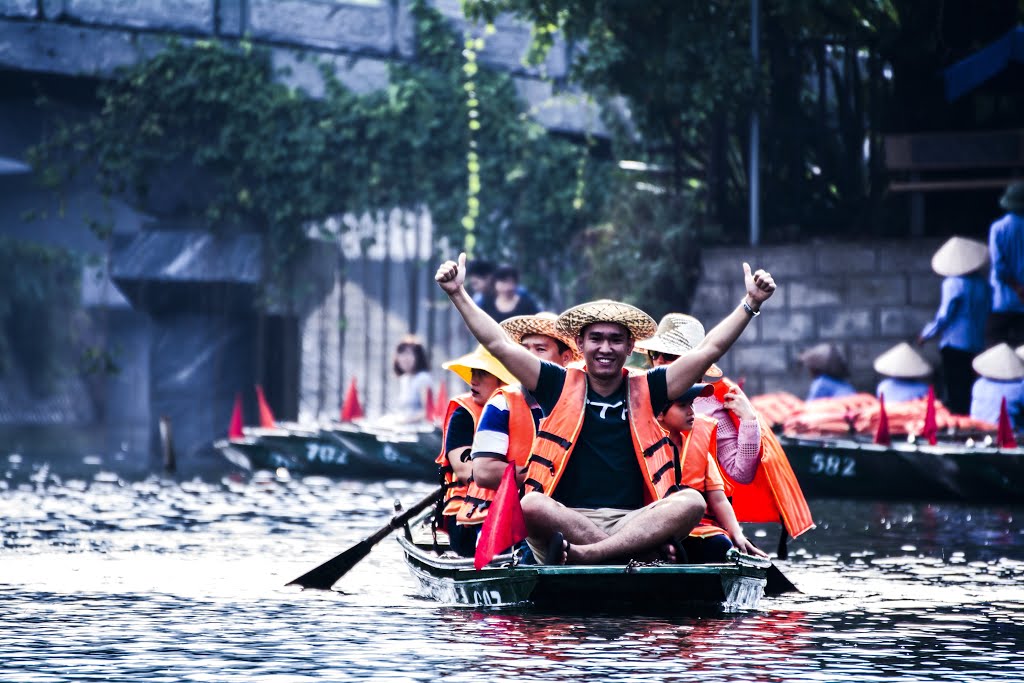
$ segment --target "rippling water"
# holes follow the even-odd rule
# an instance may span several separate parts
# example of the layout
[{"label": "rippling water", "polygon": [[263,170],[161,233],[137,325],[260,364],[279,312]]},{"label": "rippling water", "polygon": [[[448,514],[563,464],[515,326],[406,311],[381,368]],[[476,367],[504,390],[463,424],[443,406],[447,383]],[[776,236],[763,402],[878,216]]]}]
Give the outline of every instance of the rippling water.
[{"label": "rippling water", "polygon": [[[0,459],[0,623],[2,627],[1,681],[262,681],[343,680],[500,682],[604,680],[643,681],[691,680],[712,681],[1019,681],[1024,660],[1024,507],[987,508],[950,505],[886,505],[812,500],[819,528],[794,541],[784,571],[804,593],[765,601],[757,612],[717,618],[581,616],[475,611],[443,607],[419,598],[394,542],[385,541],[337,585],[341,592],[298,591],[282,585],[379,528],[392,513],[393,499],[413,503],[432,487],[399,481],[371,483],[224,473],[184,481],[155,477],[127,482],[95,460],[61,468]],[[750,525],[748,532],[774,548],[776,529]]]}]

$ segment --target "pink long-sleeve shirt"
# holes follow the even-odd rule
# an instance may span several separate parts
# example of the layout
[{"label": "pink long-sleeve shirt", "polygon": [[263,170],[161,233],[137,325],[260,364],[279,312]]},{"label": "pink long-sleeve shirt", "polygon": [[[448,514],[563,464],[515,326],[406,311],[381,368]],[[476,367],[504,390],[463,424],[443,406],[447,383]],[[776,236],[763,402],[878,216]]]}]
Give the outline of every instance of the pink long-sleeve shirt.
[{"label": "pink long-sleeve shirt", "polygon": [[737,483],[746,484],[754,480],[759,460],[761,433],[758,421],[741,419],[737,428],[723,403],[713,396],[696,398],[692,403],[695,413],[705,415],[717,420],[717,454],[719,464],[724,472]]}]

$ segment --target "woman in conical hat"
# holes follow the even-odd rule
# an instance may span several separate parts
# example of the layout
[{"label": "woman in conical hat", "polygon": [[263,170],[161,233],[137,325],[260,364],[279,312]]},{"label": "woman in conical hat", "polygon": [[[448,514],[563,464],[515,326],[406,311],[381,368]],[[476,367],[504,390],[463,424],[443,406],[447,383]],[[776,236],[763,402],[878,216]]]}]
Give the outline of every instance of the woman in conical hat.
[{"label": "woman in conical hat", "polygon": [[[736,482],[746,484],[753,480],[760,460],[761,434],[756,412],[747,397],[740,388],[734,385],[727,390],[718,388],[709,395],[697,395],[691,403],[695,413],[709,416],[717,421],[717,460],[723,471]],[[636,347],[646,351],[654,367],[667,365],[697,347],[705,337],[704,327],[696,317],[679,313],[669,313],[662,318],[654,335],[648,339],[637,342]],[[704,381],[714,384],[725,381],[722,371],[713,364],[705,373]]]},{"label": "woman in conical hat", "polygon": [[1006,400],[1008,414],[1015,429],[1020,422],[1020,417],[1024,408],[1024,362],[1006,343],[1000,343],[979,354],[973,361],[973,368],[980,376],[972,386],[970,413],[971,417],[994,424],[998,424],[1002,401]]},{"label": "woman in conical hat", "polygon": [[837,345],[833,343],[820,343],[800,353],[798,357],[800,362],[805,366],[813,378],[806,400],[811,400],[852,395],[856,393],[856,389],[844,379],[849,373],[844,355]]},{"label": "woman in conical hat", "polygon": [[925,326],[917,340],[919,345],[937,336],[943,368],[944,402],[955,414],[965,414],[969,411],[971,388],[975,376],[971,366],[972,359],[984,348],[985,323],[989,313],[991,293],[984,271],[988,263],[988,248],[983,242],[959,237],[951,237],[932,257],[932,269],[944,278],[941,286],[942,298],[934,319]]},{"label": "woman in conical hat", "polygon": [[990,226],[988,243],[991,263],[989,282],[992,288],[991,312],[987,322],[987,337],[990,344],[1005,342],[1013,347],[1024,343],[1024,245],[1024,183],[1019,182],[1009,185],[1000,200],[1000,206],[1008,212]]},{"label": "woman in conical hat", "polygon": [[933,371],[931,364],[917,351],[906,342],[902,342],[877,357],[874,361],[874,370],[885,378],[878,384],[876,395],[880,397],[884,395],[888,402],[900,402],[914,400],[926,396],[930,385],[929,379]]}]

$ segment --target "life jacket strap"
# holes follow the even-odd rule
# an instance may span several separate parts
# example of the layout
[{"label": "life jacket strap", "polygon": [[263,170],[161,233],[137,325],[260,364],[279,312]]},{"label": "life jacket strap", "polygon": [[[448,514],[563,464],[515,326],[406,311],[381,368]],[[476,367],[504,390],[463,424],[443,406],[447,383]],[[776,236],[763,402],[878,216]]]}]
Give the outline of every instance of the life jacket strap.
[{"label": "life jacket strap", "polygon": [[531,454],[527,462],[536,462],[545,466],[549,469],[552,475],[555,475],[556,471],[554,463],[552,460],[545,458],[537,454]]},{"label": "life jacket strap", "polygon": [[533,488],[536,491],[543,492],[543,485],[538,481],[532,478],[527,478],[524,482],[524,489],[528,486]]},{"label": "life jacket strap", "polygon": [[572,442],[562,437],[552,433],[541,430],[537,431],[537,437],[551,441],[557,444],[567,452],[572,445]]},{"label": "life jacket strap", "polygon": [[672,444],[671,440],[666,434],[663,438],[644,449],[643,454],[644,458],[649,458],[661,448],[665,445]]},{"label": "life jacket strap", "polygon": [[674,461],[667,461],[653,474],[651,480],[653,484],[657,485],[660,480],[665,473],[670,470],[674,470]]}]

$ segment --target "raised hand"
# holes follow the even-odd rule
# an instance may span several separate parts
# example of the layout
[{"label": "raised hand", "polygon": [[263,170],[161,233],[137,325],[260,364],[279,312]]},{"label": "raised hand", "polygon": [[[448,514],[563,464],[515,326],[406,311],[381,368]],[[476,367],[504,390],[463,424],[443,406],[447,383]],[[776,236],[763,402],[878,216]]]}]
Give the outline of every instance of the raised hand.
[{"label": "raised hand", "polygon": [[435,280],[446,294],[452,295],[462,288],[466,275],[466,254],[463,252],[459,254],[457,263],[450,260],[443,262],[435,274]]},{"label": "raised hand", "polygon": [[745,285],[748,296],[755,305],[755,310],[775,292],[776,285],[771,275],[767,271],[760,269],[752,273],[749,264],[744,261],[743,265]]},{"label": "raised hand", "polygon": [[723,403],[726,408],[738,416],[741,420],[751,420],[756,419],[756,413],[752,405],[749,400],[743,392],[737,389],[732,389],[725,394]]}]

